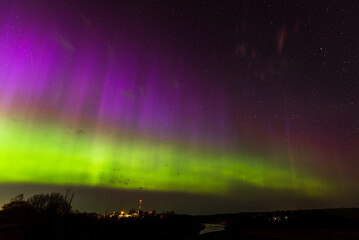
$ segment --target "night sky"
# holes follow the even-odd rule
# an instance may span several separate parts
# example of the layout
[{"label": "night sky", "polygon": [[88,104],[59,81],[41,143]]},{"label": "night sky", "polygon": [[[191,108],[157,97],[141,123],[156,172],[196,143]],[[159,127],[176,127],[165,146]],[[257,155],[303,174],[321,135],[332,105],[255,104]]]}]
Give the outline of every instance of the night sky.
[{"label": "night sky", "polygon": [[69,187],[75,192],[74,207],[82,211],[99,212],[136,208],[138,200],[143,199],[143,209],[161,211],[174,210],[179,213],[206,214],[226,212],[338,207],[359,207],[359,1],[153,1],[87,1],[3,0],[0,6],[0,206],[22,192],[26,197],[43,192],[63,192]]}]

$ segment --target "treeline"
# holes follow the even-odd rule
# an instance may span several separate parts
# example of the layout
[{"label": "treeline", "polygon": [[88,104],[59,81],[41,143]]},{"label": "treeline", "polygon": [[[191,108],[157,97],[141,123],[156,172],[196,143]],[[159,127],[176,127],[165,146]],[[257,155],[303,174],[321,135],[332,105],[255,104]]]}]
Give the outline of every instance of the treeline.
[{"label": "treeline", "polygon": [[118,218],[101,217],[94,213],[81,213],[72,211],[72,204],[73,194],[66,193],[64,196],[56,192],[51,194],[40,194],[32,197],[25,201],[22,195],[17,196],[9,203],[5,204],[0,212],[0,240],[5,239],[76,239],[189,239],[197,235],[201,229],[201,224],[191,216],[187,215],[166,214],[145,216],[140,218]]}]

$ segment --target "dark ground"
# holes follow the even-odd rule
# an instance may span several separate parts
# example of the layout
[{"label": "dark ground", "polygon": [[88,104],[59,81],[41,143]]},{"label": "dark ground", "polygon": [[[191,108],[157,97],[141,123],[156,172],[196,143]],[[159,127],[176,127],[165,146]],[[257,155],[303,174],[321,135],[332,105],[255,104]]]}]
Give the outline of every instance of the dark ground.
[{"label": "dark ground", "polygon": [[359,240],[359,209],[355,208],[340,208],[338,209],[328,209],[306,210],[288,211],[266,212],[241,213],[237,214],[223,214],[211,216],[198,216],[201,222],[222,224],[226,225],[226,230],[201,235],[198,239],[205,240],[219,239],[228,240],[236,239],[251,240],[301,240],[305,239],[326,240]]},{"label": "dark ground", "polygon": [[290,228],[278,228],[274,229],[270,228],[254,228],[244,230],[243,233],[234,233],[226,230],[224,231],[210,233],[199,236],[198,240],[212,240],[216,239],[231,240],[291,240],[304,240],[302,239],[311,240],[359,240],[359,229],[330,229]]},{"label": "dark ground", "polygon": [[[225,214],[209,216],[200,216],[178,215],[173,213],[150,215],[139,218],[120,219],[100,216],[96,214],[76,213],[70,211],[66,213],[52,212],[47,209],[38,209],[24,201],[15,204],[0,212],[0,240],[55,239],[110,239],[155,240],[166,239],[209,240],[216,239],[231,240],[236,239],[241,240],[297,240],[301,239],[314,240],[359,240],[359,209],[353,208],[288,211],[243,213],[233,214]],[[203,223],[224,224],[226,230],[199,235]]]}]

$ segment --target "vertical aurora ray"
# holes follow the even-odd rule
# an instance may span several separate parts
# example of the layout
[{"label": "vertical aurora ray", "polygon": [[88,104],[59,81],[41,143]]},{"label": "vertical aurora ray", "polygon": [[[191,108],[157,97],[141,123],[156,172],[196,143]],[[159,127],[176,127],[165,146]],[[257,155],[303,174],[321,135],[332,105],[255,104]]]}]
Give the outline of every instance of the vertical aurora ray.
[{"label": "vertical aurora ray", "polygon": [[[224,88],[211,89],[210,82],[203,85],[202,72],[191,65],[191,59],[183,53],[154,40],[159,38],[159,34],[148,30],[138,36],[130,30],[136,23],[129,26],[113,24],[103,29],[99,27],[102,22],[92,22],[83,14],[74,15],[68,14],[62,9],[47,12],[40,6],[31,12],[24,6],[13,5],[11,11],[0,20],[0,106],[0,183],[20,182],[101,186],[123,189],[141,189],[157,191],[186,192],[229,196],[240,183],[260,188],[291,191],[312,197],[329,196],[338,187],[329,181],[327,175],[316,173],[317,167],[308,167],[305,161],[311,161],[311,149],[305,148],[290,153],[305,157],[302,164],[298,161],[295,165],[295,176],[293,172],[294,165],[286,154],[286,144],[277,143],[278,136],[274,136],[266,145],[249,147],[241,143],[247,139],[238,133],[229,101],[225,96]],[[266,138],[257,129],[250,137],[257,139]],[[291,141],[290,144],[302,144]],[[43,14],[36,15],[37,10]]]}]

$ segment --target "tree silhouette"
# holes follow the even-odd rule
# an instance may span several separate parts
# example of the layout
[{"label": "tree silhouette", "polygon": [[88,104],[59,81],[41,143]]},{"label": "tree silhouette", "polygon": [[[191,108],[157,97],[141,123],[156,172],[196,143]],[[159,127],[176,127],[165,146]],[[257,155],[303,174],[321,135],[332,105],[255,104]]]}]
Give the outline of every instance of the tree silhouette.
[{"label": "tree silhouette", "polygon": [[66,192],[65,196],[60,194],[61,193],[42,194],[38,194],[33,196],[26,201],[36,210],[36,211],[51,214],[60,215],[70,213],[72,208],[72,202],[74,195],[73,193]]},{"label": "tree silhouette", "polygon": [[28,204],[25,200],[24,202],[24,195],[22,194],[17,195],[16,197],[12,198],[10,203],[6,203],[2,206],[3,210],[7,210],[15,208],[24,207],[28,206]]}]

